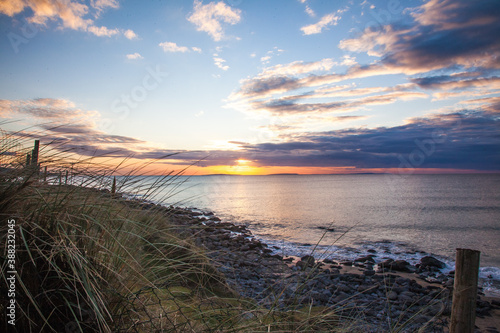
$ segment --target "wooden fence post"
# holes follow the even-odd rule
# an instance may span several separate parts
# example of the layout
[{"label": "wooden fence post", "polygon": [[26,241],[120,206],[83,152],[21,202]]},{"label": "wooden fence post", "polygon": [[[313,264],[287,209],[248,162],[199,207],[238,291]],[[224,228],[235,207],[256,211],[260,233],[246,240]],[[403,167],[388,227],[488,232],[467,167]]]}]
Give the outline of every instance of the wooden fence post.
[{"label": "wooden fence post", "polygon": [[116,192],[116,177],[113,177],[113,180],[111,190],[111,194],[115,194]]},{"label": "wooden fence post", "polygon": [[39,150],[39,146],[40,142],[39,140],[35,140],[34,143],[34,147],[32,151],[32,155],[31,162],[34,166],[35,164],[35,168],[38,168]]},{"label": "wooden fence post", "polygon": [[449,326],[450,333],[474,333],[476,310],[477,288],[480,257],[480,251],[465,249],[456,249],[456,264],[454,286],[450,327]]}]

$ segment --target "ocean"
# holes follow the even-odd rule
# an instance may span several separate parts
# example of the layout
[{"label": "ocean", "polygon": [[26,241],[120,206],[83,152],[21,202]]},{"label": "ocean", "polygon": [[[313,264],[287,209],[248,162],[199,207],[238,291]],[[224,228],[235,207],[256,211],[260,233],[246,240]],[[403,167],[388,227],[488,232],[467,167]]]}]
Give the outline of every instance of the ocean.
[{"label": "ocean", "polygon": [[166,204],[193,207],[205,212],[212,211],[224,221],[248,225],[255,236],[276,247],[275,252],[285,255],[299,255],[310,254],[313,250],[315,257],[348,260],[375,251],[378,259],[399,257],[415,263],[423,256],[431,254],[447,263],[447,270],[454,269],[455,248],[467,248],[481,251],[481,266],[480,275],[483,286],[487,291],[500,294],[500,174],[424,175],[383,175],[361,174],[357,175],[298,175],[234,176],[224,175],[179,177],[168,187],[157,193],[156,198]]}]

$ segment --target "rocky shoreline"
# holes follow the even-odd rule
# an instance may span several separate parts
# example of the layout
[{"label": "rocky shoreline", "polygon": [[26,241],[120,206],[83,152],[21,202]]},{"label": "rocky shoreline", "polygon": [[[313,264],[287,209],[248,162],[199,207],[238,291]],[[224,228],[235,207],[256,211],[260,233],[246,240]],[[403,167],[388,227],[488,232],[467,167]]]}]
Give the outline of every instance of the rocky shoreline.
[{"label": "rocky shoreline", "polygon": [[[243,298],[250,299],[265,307],[277,307],[285,309],[294,309],[306,306],[336,308],[340,319],[356,324],[358,328],[368,332],[385,332],[399,328],[404,332],[444,332],[448,326],[453,286],[453,272],[442,274],[440,270],[445,264],[432,256],[423,257],[415,267],[404,260],[385,259],[376,253],[360,257],[352,261],[336,262],[330,259],[316,260],[313,255],[307,255],[300,258],[286,257],[276,254],[278,247],[271,247],[254,237],[249,229],[245,226],[222,221],[211,212],[203,212],[193,209],[174,207],[167,207],[141,202],[141,209],[161,209],[163,213],[168,214],[180,235],[193,236],[196,244],[204,249],[232,288]],[[489,317],[500,308],[500,302],[496,299],[488,301],[478,295],[477,308],[477,318]],[[477,332],[499,333],[498,327],[489,326]]]}]

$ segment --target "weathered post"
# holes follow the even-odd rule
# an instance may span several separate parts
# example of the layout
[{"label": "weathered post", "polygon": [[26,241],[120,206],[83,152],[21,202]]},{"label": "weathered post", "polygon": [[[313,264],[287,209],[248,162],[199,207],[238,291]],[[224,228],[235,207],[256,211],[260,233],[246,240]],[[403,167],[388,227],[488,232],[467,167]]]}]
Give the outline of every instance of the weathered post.
[{"label": "weathered post", "polygon": [[116,177],[113,177],[113,180],[111,190],[111,194],[115,194],[116,192]]},{"label": "weathered post", "polygon": [[30,153],[27,153],[26,158],[26,167],[29,167],[31,163],[31,157]]},{"label": "weathered post", "polygon": [[32,151],[31,165],[32,164],[36,167],[34,168],[38,168],[39,150],[39,146],[40,142],[39,140],[35,140],[34,143],[34,147]]},{"label": "weathered post", "polygon": [[66,170],[65,173],[65,185],[69,184],[68,183],[68,170]]},{"label": "weathered post", "polygon": [[480,257],[480,251],[465,249],[456,249],[456,264],[454,286],[451,317],[450,328],[450,333],[474,333],[476,310],[477,287]]},{"label": "weathered post", "polygon": [[44,169],[44,174],[43,179],[45,183],[47,179],[47,166],[45,166]]}]

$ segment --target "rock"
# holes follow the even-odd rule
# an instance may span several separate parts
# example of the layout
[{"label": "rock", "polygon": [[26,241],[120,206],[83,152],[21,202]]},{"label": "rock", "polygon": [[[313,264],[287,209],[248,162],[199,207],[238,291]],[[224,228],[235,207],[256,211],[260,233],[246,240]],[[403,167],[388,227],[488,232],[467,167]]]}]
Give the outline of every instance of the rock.
[{"label": "rock", "polygon": [[313,264],[315,263],[311,264],[310,263],[306,261],[301,260],[296,263],[295,267],[299,268],[303,270],[307,268],[307,267],[311,267],[315,265]]},{"label": "rock", "polygon": [[411,266],[407,261],[403,260],[398,260],[394,261],[393,259],[388,259],[378,264],[379,268],[383,270],[388,269],[401,272],[412,272]]},{"label": "rock", "polygon": [[403,304],[408,303],[406,304],[411,303],[413,302],[413,298],[412,297],[405,294],[402,294],[398,296],[398,298],[399,302]]},{"label": "rock", "polygon": [[366,255],[368,256],[360,257],[354,260],[355,262],[359,262],[366,263],[366,262],[375,263],[375,260],[373,259],[374,255]]},{"label": "rock", "polygon": [[401,285],[405,285],[410,283],[411,281],[410,279],[403,277],[397,277],[395,281],[397,283]]},{"label": "rock", "polygon": [[314,266],[315,262],[315,258],[314,257],[310,255],[306,255],[306,256],[301,257],[301,261],[303,261],[306,265],[310,267]]},{"label": "rock", "polygon": [[376,274],[377,273],[373,270],[367,270],[363,271],[363,274],[366,276],[372,276]]},{"label": "rock", "polygon": [[338,284],[337,287],[338,290],[342,292],[347,293],[351,292],[351,288],[344,284]]},{"label": "rock", "polygon": [[382,262],[378,263],[378,267],[382,269],[387,268],[385,269],[390,269],[390,265],[395,261],[392,259],[388,259]]},{"label": "rock", "polygon": [[397,260],[392,263],[391,268],[392,269],[396,271],[405,272],[410,272],[412,271],[411,266],[408,261],[402,260]]},{"label": "rock", "polygon": [[446,264],[443,262],[431,256],[426,256],[422,258],[421,257],[420,263],[418,267],[422,269],[431,268],[436,268],[441,269],[446,267]]},{"label": "rock", "polygon": [[388,299],[393,301],[398,299],[398,294],[394,291],[390,291],[387,295],[387,297]]}]

